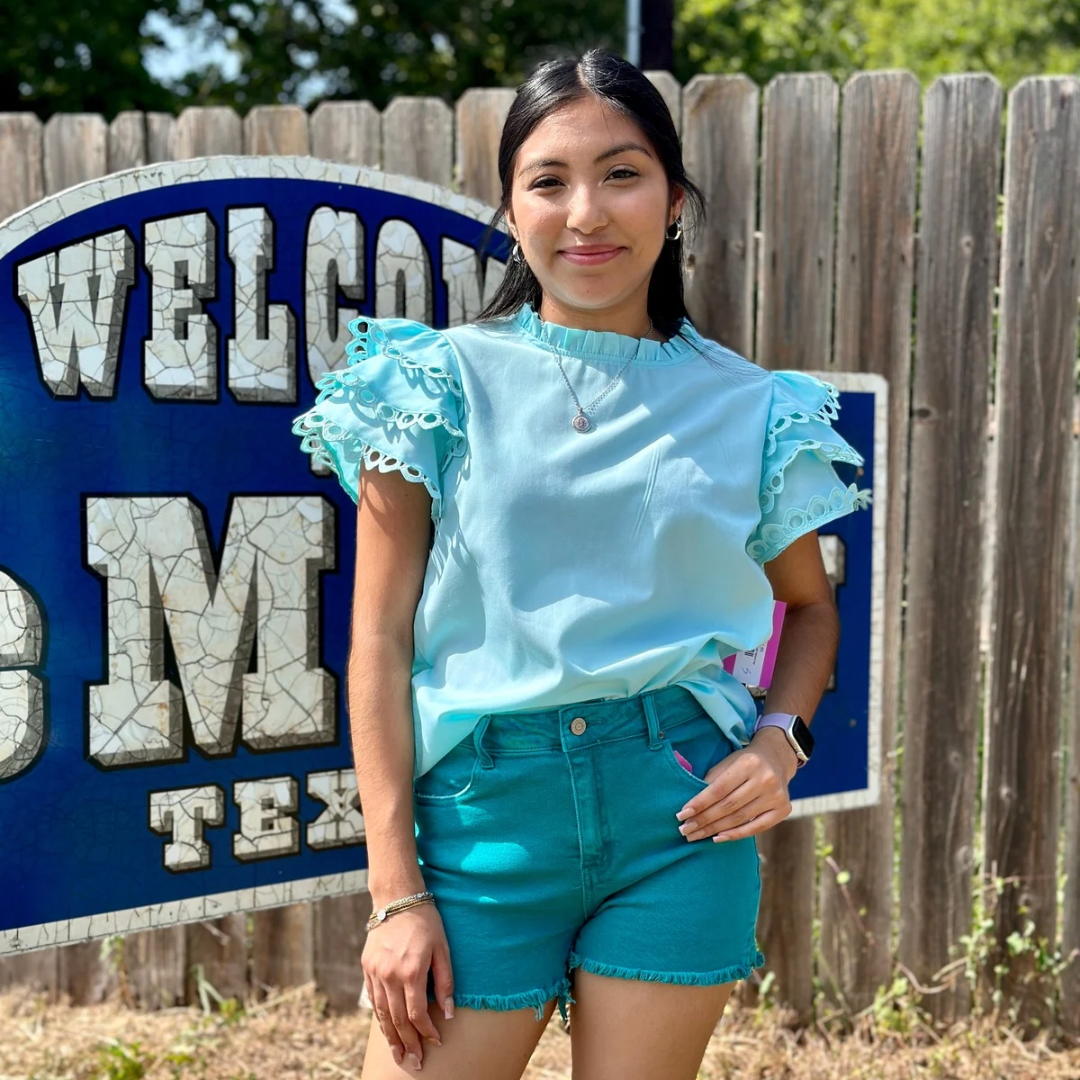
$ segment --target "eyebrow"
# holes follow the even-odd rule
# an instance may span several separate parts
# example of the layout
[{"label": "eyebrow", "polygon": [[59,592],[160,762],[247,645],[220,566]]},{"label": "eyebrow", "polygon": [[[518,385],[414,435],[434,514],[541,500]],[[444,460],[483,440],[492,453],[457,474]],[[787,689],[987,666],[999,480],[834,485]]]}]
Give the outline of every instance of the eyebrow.
[{"label": "eyebrow", "polygon": [[[652,157],[652,155],[646,146],[633,142],[626,142],[610,148],[596,157],[594,164],[598,164],[611,157],[619,155],[627,151],[637,151],[643,153],[647,156]],[[522,172],[537,170],[550,167],[568,167],[566,162],[555,159],[546,158],[532,162],[522,168]]]}]

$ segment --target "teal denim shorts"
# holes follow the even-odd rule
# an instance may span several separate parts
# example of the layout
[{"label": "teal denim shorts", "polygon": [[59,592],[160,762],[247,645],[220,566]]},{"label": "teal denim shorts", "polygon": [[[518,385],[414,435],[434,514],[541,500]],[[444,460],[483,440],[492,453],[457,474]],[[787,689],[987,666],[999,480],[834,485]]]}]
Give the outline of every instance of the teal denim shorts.
[{"label": "teal denim shorts", "polygon": [[[550,709],[482,715],[472,733],[413,783],[417,849],[426,886],[434,895],[448,938],[456,1004],[466,1007],[502,1010],[534,1007],[541,1020],[545,1003],[555,998],[565,1021],[575,968],[609,976],[676,984],[715,985],[745,978],[764,962],[754,937],[761,889],[756,838],[719,842],[684,839],[675,815],[689,799],[707,786],[701,775],[736,748],[687,689],[673,685],[624,699],[598,699]],[[689,772],[675,756],[676,750],[694,767]],[[436,1000],[429,974],[428,1000]]]}]

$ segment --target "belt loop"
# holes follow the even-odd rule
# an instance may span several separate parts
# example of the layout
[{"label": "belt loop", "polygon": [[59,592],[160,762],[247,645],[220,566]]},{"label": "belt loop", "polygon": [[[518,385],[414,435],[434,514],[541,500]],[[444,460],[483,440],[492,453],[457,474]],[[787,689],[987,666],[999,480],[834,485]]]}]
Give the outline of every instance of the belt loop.
[{"label": "belt loop", "polygon": [[653,692],[648,692],[640,696],[646,717],[649,739],[648,745],[650,750],[657,750],[661,747],[659,722],[657,716]]},{"label": "belt loop", "polygon": [[484,714],[479,719],[473,733],[474,746],[483,768],[489,769],[494,767],[493,759],[483,745],[483,738],[488,728],[490,721],[490,714]]}]

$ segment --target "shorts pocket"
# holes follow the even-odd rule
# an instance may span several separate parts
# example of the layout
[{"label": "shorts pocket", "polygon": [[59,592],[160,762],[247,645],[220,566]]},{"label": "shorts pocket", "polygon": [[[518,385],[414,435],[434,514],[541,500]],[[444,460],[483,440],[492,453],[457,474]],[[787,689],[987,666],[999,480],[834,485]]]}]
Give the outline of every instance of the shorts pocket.
[{"label": "shorts pocket", "polygon": [[[665,729],[660,753],[668,765],[686,782],[701,790],[710,782],[704,779],[704,774],[733,751],[732,744],[713,719],[706,713]],[[675,755],[676,751],[691,764],[691,770],[687,770]]]},{"label": "shorts pocket", "polygon": [[413,794],[416,802],[428,805],[455,804],[467,798],[473,790],[481,765],[472,737],[466,736],[430,769],[413,781]]}]

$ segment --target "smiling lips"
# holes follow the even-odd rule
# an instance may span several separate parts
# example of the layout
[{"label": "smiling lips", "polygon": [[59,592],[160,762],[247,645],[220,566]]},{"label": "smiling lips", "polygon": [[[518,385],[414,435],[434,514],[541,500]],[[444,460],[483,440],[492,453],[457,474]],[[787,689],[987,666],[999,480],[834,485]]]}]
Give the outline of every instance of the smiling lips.
[{"label": "smiling lips", "polygon": [[563,249],[558,253],[569,261],[577,265],[586,266],[598,265],[611,260],[624,250],[622,247],[609,245],[582,245],[569,249]]}]

